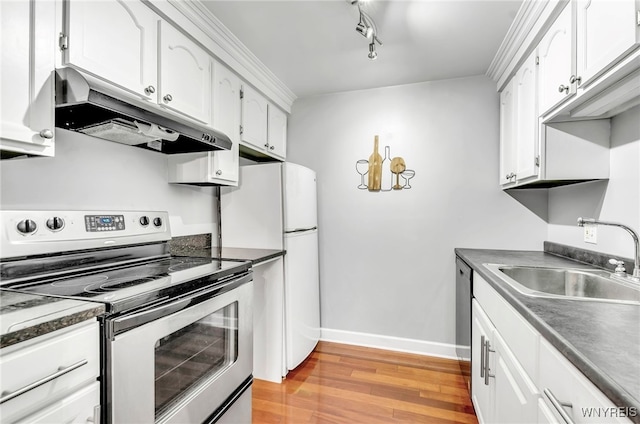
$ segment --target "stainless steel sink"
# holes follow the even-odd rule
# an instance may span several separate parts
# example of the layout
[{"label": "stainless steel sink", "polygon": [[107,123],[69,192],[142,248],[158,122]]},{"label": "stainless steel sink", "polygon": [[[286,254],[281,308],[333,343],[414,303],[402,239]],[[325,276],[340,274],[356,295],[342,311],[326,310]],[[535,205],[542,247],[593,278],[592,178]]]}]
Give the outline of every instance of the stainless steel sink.
[{"label": "stainless steel sink", "polygon": [[485,266],[504,281],[523,294],[531,296],[565,298],[584,300],[593,300],[623,303],[633,303],[640,304],[640,285],[631,281],[627,281],[623,278],[612,276],[611,272],[595,270],[560,268],[510,266],[495,264],[485,264]]}]

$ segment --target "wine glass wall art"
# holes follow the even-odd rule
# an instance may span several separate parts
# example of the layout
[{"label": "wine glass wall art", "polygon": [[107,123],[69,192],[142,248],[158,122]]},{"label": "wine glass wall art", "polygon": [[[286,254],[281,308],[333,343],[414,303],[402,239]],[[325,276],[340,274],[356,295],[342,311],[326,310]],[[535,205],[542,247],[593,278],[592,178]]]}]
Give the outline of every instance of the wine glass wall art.
[{"label": "wine glass wall art", "polygon": [[[379,152],[379,136],[375,134],[373,151],[368,160],[360,159],[356,161],[356,170],[360,177],[360,184],[356,187],[362,190],[366,189],[373,192],[399,190],[412,188],[408,181],[415,176],[415,170],[407,168],[405,161],[402,157],[391,157],[389,146],[385,146],[385,152],[384,159]],[[400,178],[402,176],[402,185]]]}]

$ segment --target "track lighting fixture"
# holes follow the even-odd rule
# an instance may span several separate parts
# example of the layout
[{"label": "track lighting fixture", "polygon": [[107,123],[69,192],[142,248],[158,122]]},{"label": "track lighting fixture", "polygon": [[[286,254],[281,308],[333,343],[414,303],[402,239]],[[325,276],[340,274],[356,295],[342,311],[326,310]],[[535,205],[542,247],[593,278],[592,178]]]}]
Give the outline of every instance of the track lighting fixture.
[{"label": "track lighting fixture", "polygon": [[377,57],[377,53],[375,49],[375,42],[382,46],[382,42],[377,38],[377,28],[374,21],[367,13],[362,10],[361,3],[362,0],[349,0],[351,4],[355,4],[358,8],[359,16],[359,21],[356,27],[356,31],[370,41],[369,46],[369,52],[368,56],[371,60],[375,60]]}]

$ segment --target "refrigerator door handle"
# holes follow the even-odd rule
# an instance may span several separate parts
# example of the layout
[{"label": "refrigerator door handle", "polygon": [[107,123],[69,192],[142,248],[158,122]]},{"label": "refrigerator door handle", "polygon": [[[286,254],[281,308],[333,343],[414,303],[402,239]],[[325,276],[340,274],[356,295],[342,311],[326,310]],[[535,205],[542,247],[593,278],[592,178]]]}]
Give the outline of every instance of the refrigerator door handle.
[{"label": "refrigerator door handle", "polygon": [[310,231],[317,230],[317,226],[313,226],[315,227],[305,228],[299,228],[292,230],[285,231],[285,234],[296,233]]}]

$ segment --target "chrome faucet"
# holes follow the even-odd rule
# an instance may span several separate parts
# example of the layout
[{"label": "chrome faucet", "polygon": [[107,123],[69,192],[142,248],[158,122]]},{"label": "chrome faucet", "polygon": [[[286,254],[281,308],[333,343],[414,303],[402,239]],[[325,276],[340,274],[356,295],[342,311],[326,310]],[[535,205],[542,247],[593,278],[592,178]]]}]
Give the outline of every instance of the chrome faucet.
[{"label": "chrome faucet", "polygon": [[586,218],[578,217],[577,222],[578,226],[583,227],[585,224],[590,225],[602,225],[619,227],[625,230],[630,234],[634,241],[635,247],[634,267],[632,276],[630,277],[637,281],[640,281],[640,243],[638,234],[631,228],[625,225],[619,223],[603,221],[599,221],[591,218]]}]

